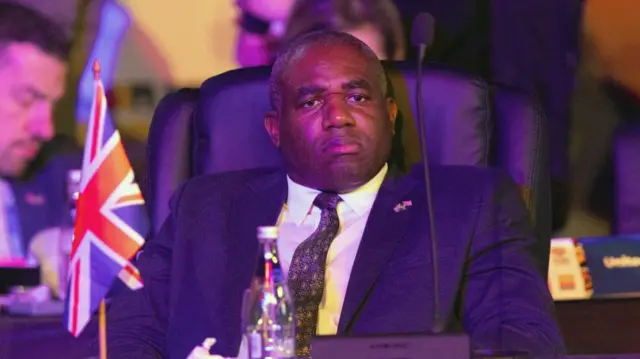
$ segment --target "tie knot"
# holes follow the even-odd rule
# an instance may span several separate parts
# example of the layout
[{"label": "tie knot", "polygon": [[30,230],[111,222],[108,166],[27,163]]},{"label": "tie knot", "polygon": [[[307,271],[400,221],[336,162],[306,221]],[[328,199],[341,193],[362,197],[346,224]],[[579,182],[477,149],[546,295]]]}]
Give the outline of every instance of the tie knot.
[{"label": "tie knot", "polygon": [[314,201],[314,205],[323,210],[328,209],[335,210],[338,203],[343,200],[339,195],[334,193],[323,192],[318,194]]}]

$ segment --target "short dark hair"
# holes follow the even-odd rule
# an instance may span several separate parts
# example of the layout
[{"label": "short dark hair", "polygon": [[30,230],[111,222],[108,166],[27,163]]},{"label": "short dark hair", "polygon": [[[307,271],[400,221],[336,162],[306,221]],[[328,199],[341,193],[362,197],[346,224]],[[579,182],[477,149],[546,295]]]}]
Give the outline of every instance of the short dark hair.
[{"label": "short dark hair", "polygon": [[343,46],[348,47],[362,54],[367,60],[371,64],[376,68],[379,76],[379,84],[384,94],[387,95],[388,85],[386,74],[382,65],[375,53],[363,42],[351,35],[343,32],[328,30],[322,30],[305,34],[295,39],[286,46],[276,59],[272,67],[269,83],[269,92],[271,105],[273,110],[280,111],[282,96],[281,91],[284,73],[296,62],[305,55],[309,48],[316,45]]},{"label": "short dark hair", "polygon": [[57,58],[62,61],[66,61],[69,55],[70,47],[70,43],[62,27],[49,18],[37,11],[28,7],[19,4],[8,2],[0,2],[0,50],[12,43],[26,43],[33,44],[42,51],[47,54]]},{"label": "short dark hair", "polygon": [[379,31],[382,36],[385,55],[387,60],[403,60],[396,55],[405,53],[405,36],[404,29],[400,14],[392,0],[297,0],[294,5],[289,16],[286,32],[282,41],[285,44],[306,33],[319,30],[325,30],[348,31],[369,24]]}]

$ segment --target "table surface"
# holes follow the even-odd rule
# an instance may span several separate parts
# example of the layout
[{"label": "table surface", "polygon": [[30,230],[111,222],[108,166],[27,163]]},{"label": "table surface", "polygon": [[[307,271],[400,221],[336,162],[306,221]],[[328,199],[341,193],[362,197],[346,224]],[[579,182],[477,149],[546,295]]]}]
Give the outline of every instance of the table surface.
[{"label": "table surface", "polygon": [[97,351],[91,348],[93,339],[97,336],[97,325],[91,323],[85,330],[80,337],[76,339],[63,328],[61,317],[31,317],[1,316],[0,321],[0,359],[33,359],[37,358],[58,359],[84,359],[93,357]]},{"label": "table surface", "polygon": [[[640,303],[640,299],[607,299],[556,303],[556,311],[569,353],[574,358],[583,358],[612,359],[616,358],[633,359],[640,359]],[[36,358],[59,359],[86,359],[95,357],[97,351],[91,346],[98,330],[95,322],[90,324],[77,340],[63,328],[60,317],[17,317],[0,316],[0,359],[31,359]],[[638,353],[639,354],[617,355],[617,354]]]},{"label": "table surface", "polygon": [[565,342],[570,354],[635,353],[640,353],[640,299],[596,299],[584,301],[566,302],[556,302],[556,309],[557,316],[564,336]]}]

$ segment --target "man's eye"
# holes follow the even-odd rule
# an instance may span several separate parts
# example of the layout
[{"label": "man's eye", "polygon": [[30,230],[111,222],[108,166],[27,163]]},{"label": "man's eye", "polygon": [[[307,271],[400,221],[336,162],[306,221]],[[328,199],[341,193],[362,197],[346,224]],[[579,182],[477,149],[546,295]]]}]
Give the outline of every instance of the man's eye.
[{"label": "man's eye", "polygon": [[308,99],[310,100],[306,100],[302,103],[302,107],[308,108],[317,106],[319,103],[320,102],[316,99]]},{"label": "man's eye", "polygon": [[366,101],[368,99],[366,96],[359,94],[348,95],[348,100],[352,102],[356,102],[357,103]]}]

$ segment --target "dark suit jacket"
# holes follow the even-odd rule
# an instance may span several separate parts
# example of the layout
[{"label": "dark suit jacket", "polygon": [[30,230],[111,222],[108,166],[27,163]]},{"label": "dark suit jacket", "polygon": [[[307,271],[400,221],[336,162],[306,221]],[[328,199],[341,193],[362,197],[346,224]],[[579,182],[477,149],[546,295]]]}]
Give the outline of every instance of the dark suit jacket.
[{"label": "dark suit jacket", "polygon": [[[243,293],[253,276],[259,252],[256,238],[256,226],[275,224],[287,194],[286,174],[275,170],[253,170],[194,178],[178,189],[171,202],[171,213],[156,238],[148,242],[138,261],[145,285],[141,291],[125,293],[115,298],[108,313],[108,346],[110,358],[161,358],[182,359],[207,336],[219,339],[213,351],[224,356],[236,356],[241,342],[241,305]],[[534,242],[524,206],[515,186],[508,176],[493,170],[468,167],[435,167],[431,170],[441,272],[440,297],[449,331],[463,329],[471,335],[473,346],[480,348],[514,348],[531,350],[538,357],[555,357],[564,351],[560,332],[553,316],[553,304],[545,282],[541,278],[528,251],[528,246]],[[338,329],[339,334],[407,333],[428,331],[432,321],[432,301],[434,289],[431,276],[430,241],[421,168],[406,177],[387,176],[374,203],[352,270]],[[413,204],[403,211],[395,212],[394,207],[404,200]]]},{"label": "dark suit jacket", "polygon": [[66,155],[58,155],[47,160],[46,164],[36,170],[27,178],[9,180],[13,191],[20,219],[23,249],[26,253],[31,241],[38,232],[53,227],[69,227],[73,226],[66,190],[66,181],[67,171],[80,168],[81,164],[79,155],[64,154]]}]

